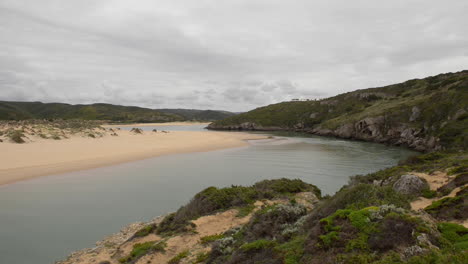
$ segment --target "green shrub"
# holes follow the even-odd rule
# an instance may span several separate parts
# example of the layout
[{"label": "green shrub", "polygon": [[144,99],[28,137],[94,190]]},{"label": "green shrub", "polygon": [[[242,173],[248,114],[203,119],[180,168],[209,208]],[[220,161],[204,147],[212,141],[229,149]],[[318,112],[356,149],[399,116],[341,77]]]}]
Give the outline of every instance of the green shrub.
[{"label": "green shrub", "polygon": [[9,131],[8,136],[13,142],[21,144],[21,143],[25,143],[24,139],[22,138],[25,137],[25,136],[21,130],[14,130],[10,132]]},{"label": "green shrub", "polygon": [[223,234],[216,234],[214,235],[201,237],[200,240],[201,244],[207,244],[223,238],[226,236]]},{"label": "green shrub", "polygon": [[443,237],[444,238],[451,242],[454,246],[456,248],[460,250],[467,250],[468,248],[468,228],[465,228],[464,226],[453,223],[439,223],[437,226]]},{"label": "green shrub", "polygon": [[319,194],[321,193],[316,186],[309,184],[297,179],[294,180],[282,178],[283,179],[267,180],[259,182],[250,187],[238,186],[234,186],[223,188],[209,187],[194,196],[194,198],[186,205],[180,208],[176,213],[169,215],[161,222],[156,231],[158,234],[169,235],[192,230],[186,226],[189,225],[191,220],[195,219],[201,216],[206,215],[236,207],[244,207],[249,206],[241,214],[253,209],[251,206],[256,200],[267,199],[271,199],[283,197],[287,197],[291,194],[301,192],[313,192]]},{"label": "green shrub", "polygon": [[437,191],[431,190],[428,188],[427,188],[422,191],[422,196],[425,198],[429,198],[427,199],[433,198],[437,196]]},{"label": "green shrub", "polygon": [[120,263],[133,263],[143,256],[151,252],[164,252],[167,245],[165,242],[160,242],[151,241],[143,243],[138,243],[134,245],[132,250],[129,255],[120,259],[119,260]]},{"label": "green shrub", "polygon": [[133,237],[143,237],[148,235],[156,230],[156,225],[152,224],[151,224],[144,227],[135,233]]},{"label": "green shrub", "polygon": [[197,255],[193,263],[194,264],[201,263],[207,260],[208,260],[209,256],[209,253],[202,252],[198,254]]},{"label": "green shrub", "polygon": [[277,242],[271,240],[267,240],[262,239],[247,243],[241,246],[240,249],[244,251],[251,251],[264,249],[269,248],[275,248],[273,247],[277,246]]},{"label": "green shrub", "polygon": [[250,214],[255,208],[255,206],[250,204],[239,208],[236,217],[240,217],[241,218],[246,216]]},{"label": "green shrub", "polygon": [[167,262],[170,264],[176,264],[180,263],[181,260],[189,256],[189,251],[187,250],[185,251],[184,251],[178,254]]},{"label": "green shrub", "polygon": [[468,216],[468,205],[466,201],[468,198],[468,188],[464,188],[457,193],[455,197],[448,197],[435,201],[430,205],[424,209],[427,212],[433,216],[439,219],[445,220],[462,219],[466,219]]},{"label": "green shrub", "polygon": [[282,255],[284,260],[284,264],[299,264],[302,257],[304,253],[305,241],[305,237],[303,236],[297,236],[289,241],[280,245],[276,246],[275,249],[277,251]]}]

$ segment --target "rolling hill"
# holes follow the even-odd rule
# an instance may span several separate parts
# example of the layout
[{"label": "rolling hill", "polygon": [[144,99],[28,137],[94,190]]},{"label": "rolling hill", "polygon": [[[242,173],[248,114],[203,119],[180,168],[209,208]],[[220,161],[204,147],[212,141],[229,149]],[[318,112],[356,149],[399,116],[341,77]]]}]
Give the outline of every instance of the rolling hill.
[{"label": "rolling hill", "polygon": [[251,111],[214,122],[209,127],[210,129],[225,130],[288,130],[305,132],[319,135],[332,136],[407,146],[417,150],[425,151],[446,148],[466,148],[468,144],[468,70],[462,72],[442,74],[421,79],[414,79],[401,83],[378,88],[361,89],[320,100],[283,102],[258,108]]},{"label": "rolling hill", "polygon": [[164,109],[158,110],[132,106],[124,106],[100,103],[87,105],[74,105],[62,103],[23,102],[18,102],[0,101],[0,120],[48,119],[72,119],[95,120],[107,120],[115,122],[143,122],[141,123],[156,122],[187,121],[195,120],[200,121],[213,121],[233,115],[234,114],[225,111],[203,110],[173,109]]}]

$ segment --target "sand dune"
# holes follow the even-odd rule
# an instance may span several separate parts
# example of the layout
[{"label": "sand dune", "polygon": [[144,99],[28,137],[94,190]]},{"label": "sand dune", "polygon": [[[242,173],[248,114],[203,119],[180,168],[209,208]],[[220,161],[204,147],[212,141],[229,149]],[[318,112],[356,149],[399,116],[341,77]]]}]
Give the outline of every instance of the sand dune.
[{"label": "sand dune", "polygon": [[141,134],[135,134],[128,131],[115,131],[119,136],[106,136],[99,138],[82,137],[77,135],[65,140],[46,140],[35,137],[31,142],[24,144],[19,144],[4,142],[0,144],[0,185],[41,176],[92,168],[168,154],[198,152],[244,146],[248,144],[245,140],[265,138],[265,136],[240,133],[198,131],[183,132],[179,131],[167,133],[157,133],[146,131]]}]

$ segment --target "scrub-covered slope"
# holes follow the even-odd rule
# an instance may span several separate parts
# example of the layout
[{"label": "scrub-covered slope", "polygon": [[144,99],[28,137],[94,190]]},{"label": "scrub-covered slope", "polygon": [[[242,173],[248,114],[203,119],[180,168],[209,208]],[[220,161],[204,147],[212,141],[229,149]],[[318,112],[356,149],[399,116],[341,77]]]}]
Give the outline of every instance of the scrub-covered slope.
[{"label": "scrub-covered slope", "polygon": [[[192,264],[196,263],[217,264],[283,264],[370,263],[379,264],[402,263],[468,263],[467,194],[468,159],[464,153],[432,153],[409,159],[398,166],[367,175],[353,177],[349,184],[332,196],[321,197],[320,192],[316,187],[298,180],[283,179],[262,181],[249,187],[235,186],[221,189],[210,187],[197,194],[189,203],[173,213],[146,223],[131,225],[122,232],[98,243],[96,248],[76,252],[60,264],[96,263],[101,264],[156,264],[171,263]],[[416,210],[412,205],[421,199],[431,199],[432,203]],[[452,193],[454,197],[447,197],[447,193]],[[445,175],[441,181],[441,174]]]},{"label": "scrub-covered slope", "polygon": [[435,150],[443,148],[466,148],[468,144],[468,71],[443,74],[422,79],[416,79],[384,87],[359,90],[320,100],[284,102],[263,107],[209,124],[209,129],[232,130],[288,130],[301,131],[320,135],[335,136],[343,138],[349,138],[408,146],[418,150]]}]

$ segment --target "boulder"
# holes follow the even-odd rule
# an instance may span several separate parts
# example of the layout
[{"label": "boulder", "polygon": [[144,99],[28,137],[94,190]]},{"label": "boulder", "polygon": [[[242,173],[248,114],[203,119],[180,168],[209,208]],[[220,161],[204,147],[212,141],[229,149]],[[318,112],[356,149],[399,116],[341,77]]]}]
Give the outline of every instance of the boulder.
[{"label": "boulder", "polygon": [[348,124],[343,125],[339,127],[339,128],[335,130],[335,132],[338,137],[347,138],[351,138],[353,135],[354,130],[354,126],[352,123],[348,123]]},{"label": "boulder", "polygon": [[412,109],[412,113],[409,119],[410,122],[416,121],[419,117],[421,113],[421,110],[416,106],[415,105]]},{"label": "boulder", "polygon": [[404,175],[402,175],[399,180],[398,180],[394,183],[393,188],[396,192],[409,195],[419,195],[422,191],[423,190],[429,187],[426,181],[425,181],[418,177],[414,175],[408,174]]}]

